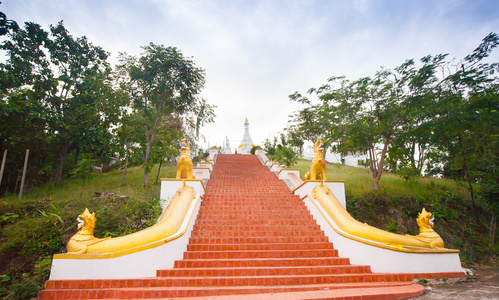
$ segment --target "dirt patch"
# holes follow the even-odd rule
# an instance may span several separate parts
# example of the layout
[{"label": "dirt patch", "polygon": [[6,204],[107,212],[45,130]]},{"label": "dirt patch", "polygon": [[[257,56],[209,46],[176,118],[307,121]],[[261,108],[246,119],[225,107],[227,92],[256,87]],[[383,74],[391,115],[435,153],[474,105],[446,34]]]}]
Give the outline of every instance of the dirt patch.
[{"label": "dirt patch", "polygon": [[499,267],[481,267],[474,270],[474,276],[468,276],[467,280],[463,280],[456,282],[446,282],[428,281],[426,290],[424,295],[413,298],[420,300],[441,299],[464,300],[493,299],[499,299]]}]

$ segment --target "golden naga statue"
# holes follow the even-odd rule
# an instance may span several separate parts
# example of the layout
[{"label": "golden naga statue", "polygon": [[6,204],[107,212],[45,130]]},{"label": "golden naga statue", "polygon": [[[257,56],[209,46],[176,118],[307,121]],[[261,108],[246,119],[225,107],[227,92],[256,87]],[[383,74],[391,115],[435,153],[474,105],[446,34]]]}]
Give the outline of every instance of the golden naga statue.
[{"label": "golden naga statue", "polygon": [[193,173],[193,165],[192,160],[190,154],[190,145],[187,139],[183,138],[181,141],[181,152],[178,158],[177,163],[177,171],[176,178],[179,179],[183,178],[186,179],[195,179],[195,177]]},{"label": "golden naga statue", "polygon": [[96,220],[95,213],[90,214],[90,213],[87,207],[84,212],[78,216],[78,232],[71,237],[67,245],[67,252],[73,254],[83,254],[87,252],[88,246],[94,245],[110,238],[101,239],[94,237],[94,231]]},{"label": "golden naga statue", "polygon": [[176,191],[160,220],[153,226],[137,232],[123,236],[114,238],[105,238],[101,239],[94,237],[94,230],[96,222],[95,213],[90,214],[87,208],[78,218],[79,222],[84,222],[78,226],[78,231],[75,235],[71,237],[67,245],[67,254],[80,254],[97,253],[101,254],[121,252],[126,250],[139,249],[149,246],[155,243],[164,243],[171,239],[175,238],[176,234],[180,228],[188,212],[192,202],[196,197],[194,189],[185,185]]},{"label": "golden naga statue", "polygon": [[314,145],[314,156],[310,167],[310,171],[306,173],[304,177],[305,181],[316,180],[327,180],[326,176],[325,159],[323,153],[324,149],[324,145],[323,141],[318,139]]},{"label": "golden naga statue", "polygon": [[422,242],[429,243],[431,248],[436,249],[444,248],[444,243],[443,239],[439,235],[439,234],[434,231],[434,217],[431,212],[427,212],[425,208],[423,208],[422,212],[418,214],[417,223],[420,230],[420,234],[414,237]]},{"label": "golden naga statue", "polygon": [[440,236],[433,229],[433,222],[434,216],[423,208],[417,219],[420,230],[420,234],[415,236],[395,234],[360,222],[354,219],[345,209],[332,193],[329,188],[323,185],[319,185],[314,188],[312,193],[312,197],[317,200],[329,216],[344,233],[338,232],[340,234],[348,233],[350,236],[345,237],[356,239],[362,242],[371,241],[381,243],[402,251],[417,252],[425,251],[448,252],[459,252],[459,250],[447,249],[444,248],[444,242]]}]

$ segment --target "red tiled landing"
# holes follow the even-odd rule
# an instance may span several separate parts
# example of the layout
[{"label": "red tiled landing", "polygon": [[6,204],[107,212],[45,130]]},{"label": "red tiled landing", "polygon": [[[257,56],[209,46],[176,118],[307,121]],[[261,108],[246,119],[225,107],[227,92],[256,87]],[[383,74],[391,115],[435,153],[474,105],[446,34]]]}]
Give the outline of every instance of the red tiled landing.
[{"label": "red tiled landing", "polygon": [[198,297],[194,298],[188,297],[179,299],[188,300],[273,300],[357,300],[368,300],[391,299],[403,299],[420,295],[424,292],[424,287],[419,285],[406,285],[383,287],[348,288],[331,290],[326,288],[322,290],[299,292],[273,293],[244,295],[216,296]]},{"label": "red tiled landing", "polygon": [[286,287],[276,286],[270,288],[266,287],[232,287],[228,288],[212,287],[196,287],[164,288],[151,287],[123,288],[117,288],[94,290],[84,290],[70,289],[63,291],[53,291],[49,294],[45,290],[40,293],[40,299],[152,299],[157,298],[168,299],[202,297],[199,299],[261,299],[258,297],[263,297],[263,299],[402,299],[419,295],[423,293],[425,289],[421,286],[410,283],[396,283],[390,284],[382,283],[380,284],[368,284],[352,286],[348,284],[326,285],[316,285],[312,286],[304,285],[299,285]]},{"label": "red tiled landing", "polygon": [[[219,155],[213,171],[183,260],[176,262],[172,270],[158,270],[155,278],[108,280],[55,280],[47,281],[45,290],[40,293],[40,299],[133,299],[191,297],[237,295],[244,295],[246,300],[252,294],[260,294],[258,299],[268,299],[265,293],[287,297],[271,299],[400,299],[421,294],[423,290],[410,281],[416,278],[428,278],[436,274],[390,274],[372,273],[369,266],[350,265],[348,258],[338,257],[337,251],[324,235],[299,197],[293,195],[285,185],[253,156],[231,155]],[[444,274],[450,276],[463,276],[454,274]]]}]

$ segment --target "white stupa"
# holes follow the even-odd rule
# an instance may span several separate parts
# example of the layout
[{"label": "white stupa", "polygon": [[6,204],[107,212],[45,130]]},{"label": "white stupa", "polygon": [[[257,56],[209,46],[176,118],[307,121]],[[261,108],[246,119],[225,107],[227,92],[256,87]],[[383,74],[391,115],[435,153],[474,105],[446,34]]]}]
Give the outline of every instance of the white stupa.
[{"label": "white stupa", "polygon": [[232,150],[228,139],[226,136],[226,140],[223,151],[224,154],[232,154]]},{"label": "white stupa", "polygon": [[241,143],[237,149],[237,153],[242,154],[250,154],[250,150],[255,146],[253,142],[249,133],[249,123],[247,117],[246,118],[244,124],[245,131]]}]

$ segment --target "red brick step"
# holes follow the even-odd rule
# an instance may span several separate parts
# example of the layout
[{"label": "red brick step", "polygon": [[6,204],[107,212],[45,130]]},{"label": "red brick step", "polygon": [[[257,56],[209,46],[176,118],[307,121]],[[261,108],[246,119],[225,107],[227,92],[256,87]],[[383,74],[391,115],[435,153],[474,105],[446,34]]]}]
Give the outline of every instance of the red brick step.
[{"label": "red brick step", "polygon": [[275,276],[298,275],[321,274],[325,275],[330,274],[343,274],[370,273],[370,266],[336,265],[327,265],[325,266],[296,266],[275,267],[270,268],[266,266],[264,267],[251,267],[229,268],[188,268],[164,270],[157,270],[157,277],[187,277],[202,276],[206,277],[225,276]]},{"label": "red brick step", "polygon": [[261,258],[241,260],[239,259],[220,259],[192,260],[186,259],[175,262],[175,268],[211,268],[217,267],[221,268],[228,267],[279,267],[287,266],[291,267],[298,266],[324,266],[345,265],[349,264],[349,259],[340,257],[316,257],[314,258],[307,257],[303,258],[279,258],[265,259]]}]

